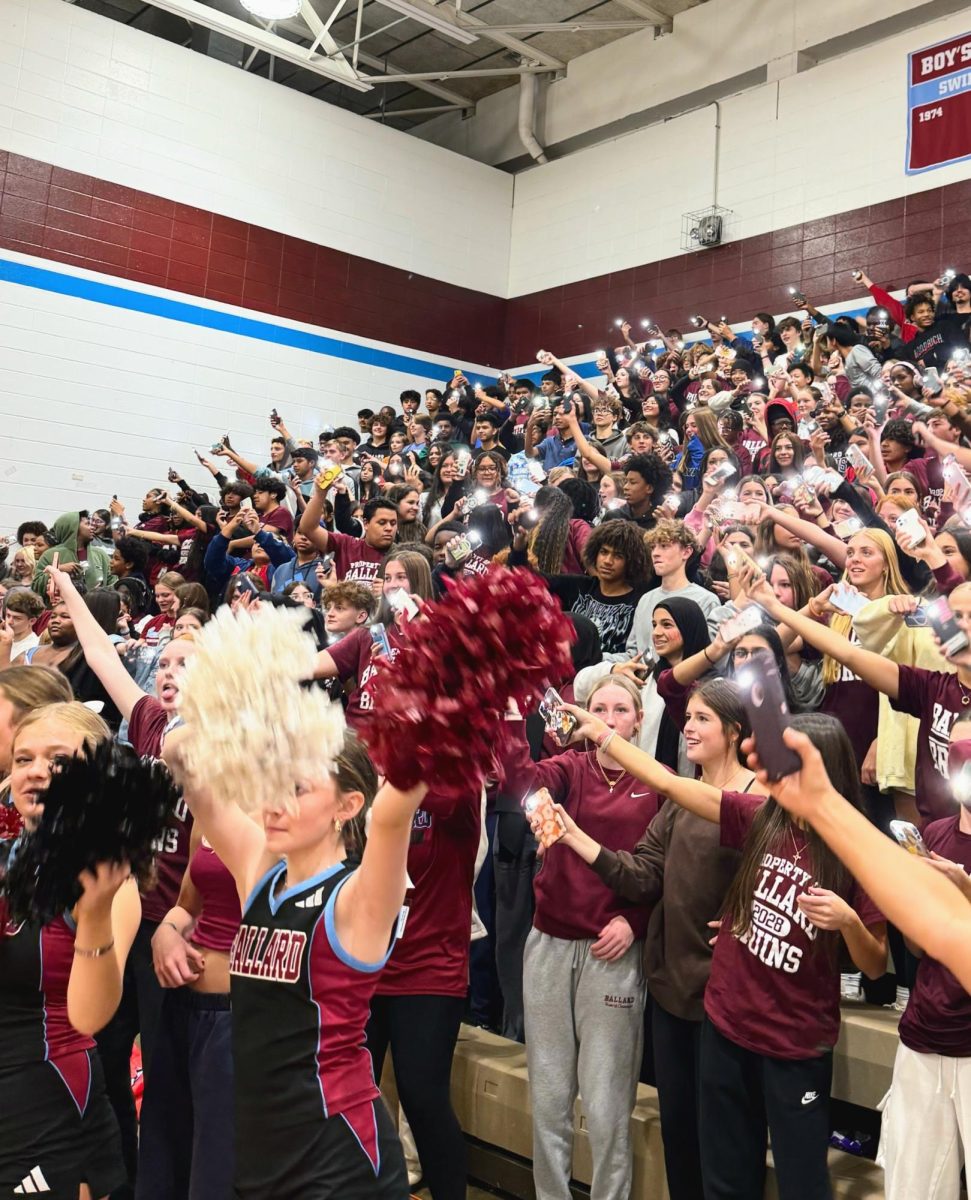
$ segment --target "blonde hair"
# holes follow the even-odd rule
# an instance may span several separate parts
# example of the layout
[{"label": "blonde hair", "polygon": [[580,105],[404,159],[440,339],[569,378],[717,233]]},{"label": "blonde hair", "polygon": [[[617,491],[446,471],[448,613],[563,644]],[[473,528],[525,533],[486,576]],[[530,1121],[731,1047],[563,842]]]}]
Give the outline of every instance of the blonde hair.
[{"label": "blonde hair", "polygon": [[10,667],[0,671],[0,692],[13,708],[17,721],[30,711],[60,703],[69,703],[74,699],[70,684],[64,675],[55,669],[41,665],[24,665]]},{"label": "blonde hair", "polygon": [[83,749],[92,750],[97,744],[110,738],[111,732],[108,726],[101,717],[83,703],[72,701],[48,703],[27,713],[18,724],[13,739],[15,745],[22,732],[45,720],[51,720],[81,735]]},{"label": "blonde hair", "polygon": [[609,686],[615,686],[626,692],[632,700],[639,720],[643,711],[643,703],[641,691],[641,687],[627,676],[610,674],[597,681],[590,690],[584,706],[589,710],[593,697],[601,690]]},{"label": "blonde hair", "polygon": [[[859,538],[868,538],[880,552],[884,560],[885,566],[882,583],[884,596],[909,594],[910,590],[900,573],[899,562],[894,541],[888,533],[878,528],[869,527],[856,533],[849,540],[850,544]],[[826,687],[831,686],[839,679],[843,665],[827,654],[823,660],[822,678]],[[853,618],[850,614],[836,613],[830,619],[829,628],[849,640],[853,625]],[[845,569],[841,580],[848,582]]]}]

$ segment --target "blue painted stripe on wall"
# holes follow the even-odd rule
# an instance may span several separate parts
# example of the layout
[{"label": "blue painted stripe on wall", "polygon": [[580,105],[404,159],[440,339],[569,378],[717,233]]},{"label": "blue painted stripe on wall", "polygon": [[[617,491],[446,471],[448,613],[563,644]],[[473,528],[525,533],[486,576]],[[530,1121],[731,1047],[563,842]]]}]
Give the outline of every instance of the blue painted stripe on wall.
[{"label": "blue painted stripe on wall", "polygon": [[[411,356],[276,324],[270,320],[247,317],[211,308],[10,260],[0,256],[0,280],[45,291],[184,323],[208,328],[344,360],[435,380],[448,380],[451,369],[440,364]],[[496,379],[496,372],[468,371],[474,377]]]}]

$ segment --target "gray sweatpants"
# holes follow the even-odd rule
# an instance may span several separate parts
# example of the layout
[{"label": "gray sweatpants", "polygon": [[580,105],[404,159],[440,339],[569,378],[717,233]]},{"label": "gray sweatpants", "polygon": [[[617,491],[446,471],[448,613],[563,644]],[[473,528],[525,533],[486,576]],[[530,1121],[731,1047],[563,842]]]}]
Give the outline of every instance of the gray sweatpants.
[{"label": "gray sweatpants", "polygon": [[632,1151],[629,1127],[641,1062],[646,988],[642,968],[642,943],[635,941],[623,957],[609,964],[590,955],[591,940],[564,940],[532,929],[527,940],[524,959],[524,999],[527,1060],[533,1120],[533,1169],[537,1200],[570,1200],[575,1100],[580,1092],[593,1157],[592,1200],[628,1200],[632,1179]]}]

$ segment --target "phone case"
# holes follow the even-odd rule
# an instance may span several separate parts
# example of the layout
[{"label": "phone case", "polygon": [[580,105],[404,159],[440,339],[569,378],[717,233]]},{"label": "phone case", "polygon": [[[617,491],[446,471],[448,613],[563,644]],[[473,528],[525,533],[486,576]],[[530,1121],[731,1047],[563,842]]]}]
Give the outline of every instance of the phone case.
[{"label": "phone case", "polygon": [[832,528],[837,537],[845,540],[864,529],[863,523],[859,518],[851,517],[843,521],[835,523]]},{"label": "phone case", "polygon": [[731,641],[740,637],[765,622],[766,616],[763,610],[755,604],[750,604],[737,613],[723,621],[719,626],[719,635],[725,641]]},{"label": "phone case", "polygon": [[549,848],[564,837],[567,831],[562,817],[556,812],[551,794],[545,787],[525,797],[523,805],[528,817],[538,813],[541,823],[540,828],[536,836],[544,850]]},{"label": "phone case", "polygon": [[387,633],[386,627],[382,622],[377,622],[370,626],[370,635],[373,643],[379,647],[382,654],[389,658],[391,657],[391,648]]},{"label": "phone case", "polygon": [[546,726],[547,731],[561,747],[568,744],[577,724],[576,719],[570,714],[559,710],[564,700],[553,687],[547,689],[539,705],[538,711]]},{"label": "phone case", "polygon": [[941,643],[942,652],[947,659],[969,646],[969,638],[959,627],[945,597],[940,597],[924,607],[928,621]]},{"label": "phone case", "polygon": [[782,734],[791,722],[791,716],[787,706],[780,676],[774,658],[767,656],[761,656],[746,664],[744,668],[736,673],[736,679],[755,739],[757,753],[769,780],[774,782],[801,769],[800,757],[783,742]]},{"label": "phone case", "polygon": [[903,513],[895,522],[895,527],[898,532],[908,534],[915,545],[923,542],[926,538],[926,533],[920,523],[917,511],[912,509]]},{"label": "phone case", "polygon": [[849,585],[841,581],[834,589],[830,597],[830,603],[840,611],[849,615],[853,616],[869,603],[868,598],[855,590]]},{"label": "phone case", "polygon": [[912,823],[902,820],[892,820],[889,824],[891,834],[900,845],[910,853],[922,857],[930,857],[929,852],[917,827]]}]

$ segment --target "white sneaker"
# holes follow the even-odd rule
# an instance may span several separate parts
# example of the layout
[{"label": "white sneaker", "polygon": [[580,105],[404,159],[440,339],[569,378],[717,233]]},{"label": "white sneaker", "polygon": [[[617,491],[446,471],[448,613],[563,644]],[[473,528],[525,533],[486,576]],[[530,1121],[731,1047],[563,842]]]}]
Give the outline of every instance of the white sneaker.
[{"label": "white sneaker", "polygon": [[861,973],[845,973],[841,975],[841,1000],[858,1001],[862,999],[862,977]]}]

